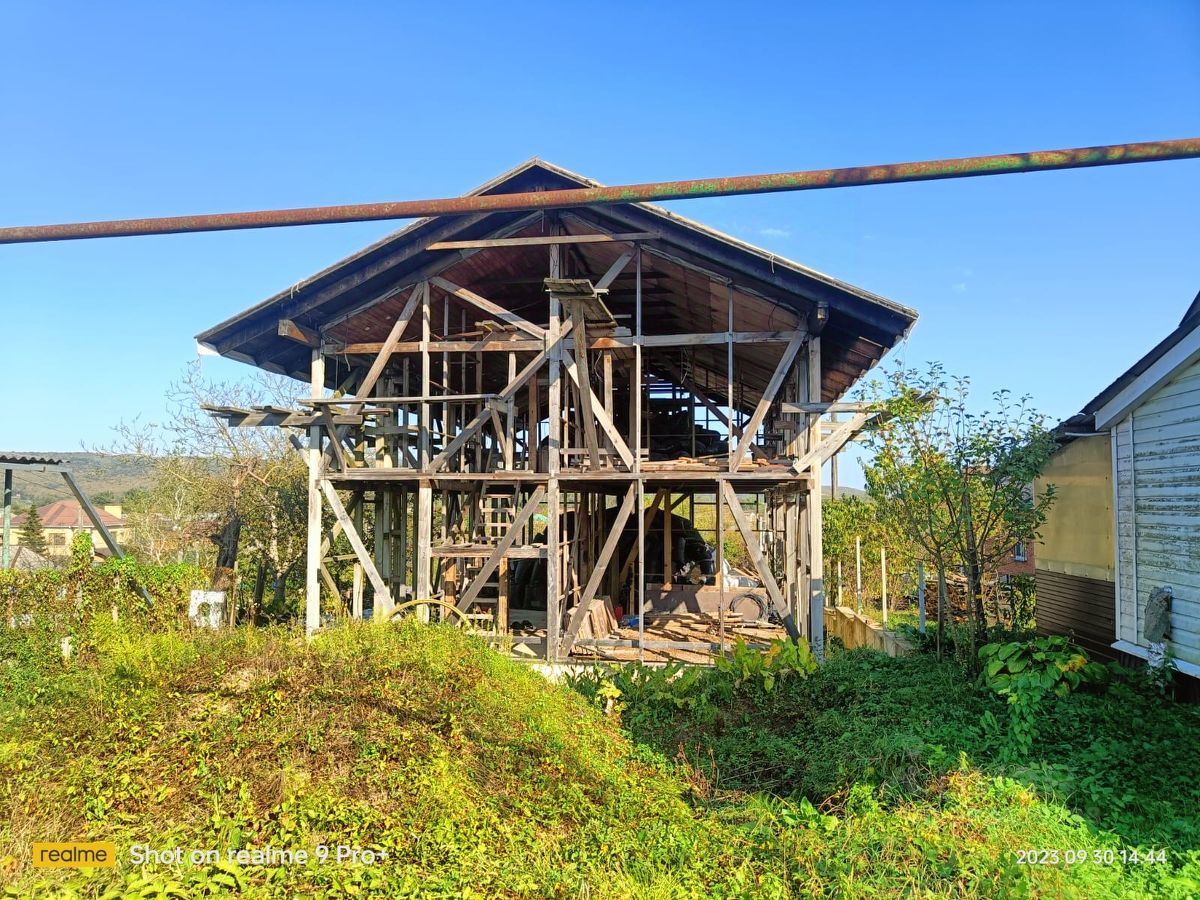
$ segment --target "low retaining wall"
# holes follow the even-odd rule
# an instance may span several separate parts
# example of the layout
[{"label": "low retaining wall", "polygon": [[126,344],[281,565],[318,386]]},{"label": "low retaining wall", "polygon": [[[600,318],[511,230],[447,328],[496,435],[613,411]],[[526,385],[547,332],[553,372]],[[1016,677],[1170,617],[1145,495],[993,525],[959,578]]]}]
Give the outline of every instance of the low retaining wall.
[{"label": "low retaining wall", "polygon": [[915,650],[908,641],[866,616],[848,607],[826,607],[824,616],[827,635],[838,637],[847,649],[862,647],[878,650],[894,657],[910,655]]}]

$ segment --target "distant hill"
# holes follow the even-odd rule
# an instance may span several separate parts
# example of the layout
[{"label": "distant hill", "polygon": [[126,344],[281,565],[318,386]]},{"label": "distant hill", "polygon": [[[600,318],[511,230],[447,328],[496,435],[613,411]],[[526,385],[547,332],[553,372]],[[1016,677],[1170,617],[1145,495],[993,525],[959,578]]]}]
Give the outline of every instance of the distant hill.
[{"label": "distant hill", "polygon": [[[869,496],[865,490],[839,485],[838,492],[838,497],[855,497],[861,500],[869,501]],[[823,485],[823,497],[827,499],[831,497],[831,489],[830,485]]]},{"label": "distant hill", "polygon": [[[126,457],[86,452],[64,452],[33,450],[5,451],[6,454],[25,455],[62,459],[70,468],[80,486],[93,498],[99,497],[106,502],[120,503],[126,493],[135,488],[147,488],[151,472],[146,463]],[[14,469],[14,504],[25,506],[32,502],[39,506],[71,495],[61,476],[52,472],[29,472]]]}]

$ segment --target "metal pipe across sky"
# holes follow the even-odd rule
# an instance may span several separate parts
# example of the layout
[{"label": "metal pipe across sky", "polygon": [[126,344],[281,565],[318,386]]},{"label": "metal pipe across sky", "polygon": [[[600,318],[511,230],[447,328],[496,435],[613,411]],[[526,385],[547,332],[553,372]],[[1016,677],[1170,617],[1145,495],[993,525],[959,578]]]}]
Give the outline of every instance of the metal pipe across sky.
[{"label": "metal pipe across sky", "polygon": [[265,228],[468,214],[481,212],[526,211],[597,205],[837,188],[867,185],[973,177],[1162,161],[1200,157],[1200,138],[1184,139],[893,164],[603,187],[319,207],[0,228],[0,244]]}]

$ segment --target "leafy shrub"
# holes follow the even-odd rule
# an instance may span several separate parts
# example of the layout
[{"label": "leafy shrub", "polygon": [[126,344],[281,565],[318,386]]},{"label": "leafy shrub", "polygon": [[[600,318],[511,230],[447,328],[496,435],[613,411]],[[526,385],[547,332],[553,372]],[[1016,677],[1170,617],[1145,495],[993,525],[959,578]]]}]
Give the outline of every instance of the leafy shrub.
[{"label": "leafy shrub", "polygon": [[806,642],[773,641],[767,650],[761,652],[751,649],[742,639],[737,638],[731,655],[718,657],[715,662],[716,670],[731,677],[735,687],[749,683],[760,686],[764,692],[769,693],[774,689],[777,680],[795,676],[806,677],[817,670],[817,664]]},{"label": "leafy shrub", "polygon": [[1009,754],[1027,754],[1032,746],[1041,712],[1050,696],[1064,698],[1084,684],[1097,684],[1108,680],[1108,670],[1102,664],[1091,662],[1083,651],[1074,647],[1063,637],[1049,636],[1024,642],[990,643],[980,649],[979,654],[983,669],[980,675],[980,684],[1007,698],[1010,714],[1008,724]]}]

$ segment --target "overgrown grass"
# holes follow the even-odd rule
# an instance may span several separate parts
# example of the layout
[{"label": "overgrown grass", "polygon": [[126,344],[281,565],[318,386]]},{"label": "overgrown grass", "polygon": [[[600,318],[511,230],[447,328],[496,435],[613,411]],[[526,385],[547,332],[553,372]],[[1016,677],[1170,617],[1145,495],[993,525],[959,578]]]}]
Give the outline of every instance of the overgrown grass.
[{"label": "overgrown grass", "polygon": [[[1200,709],[1171,702],[1134,680],[1118,679],[1103,691],[1049,700],[1029,750],[1014,761],[1006,728],[1009,710],[1003,698],[972,685],[954,662],[921,655],[897,659],[862,650],[838,653],[811,677],[783,680],[770,692],[750,680],[730,692],[714,689],[716,673],[689,685],[687,703],[674,696],[673,685],[651,682],[607,696],[606,703],[623,703],[621,715],[634,740],[675,756],[701,775],[710,797],[737,809],[764,803],[817,810],[839,817],[825,840],[876,861],[867,869],[856,865],[861,893],[908,878],[914,886],[988,896],[981,882],[954,886],[936,877],[942,865],[974,848],[969,869],[996,889],[1021,884],[1046,892],[1045,872],[1013,867],[1012,852],[1031,849],[1103,848],[1165,851],[1166,864],[1124,867],[1061,866],[1059,890],[1078,888],[1086,895],[1200,896]],[[907,859],[872,855],[870,840],[885,848],[907,846],[915,855]],[[619,685],[639,678],[629,671],[601,677]],[[584,694],[595,693],[594,677],[580,683]],[[815,871],[830,872],[829,861]]]},{"label": "overgrown grass", "polygon": [[[999,772],[983,714],[1004,712],[1001,702],[966,685],[951,666],[850,652],[808,676],[802,660],[768,680],[757,662],[689,677],[686,697],[648,680],[640,694],[615,695],[594,679],[590,702],[455,631],[412,624],[401,627],[356,626],[333,630],[310,644],[284,630],[136,635],[97,625],[82,656],[64,666],[49,635],[9,633],[0,650],[0,875],[15,896],[292,896],[761,897],[811,896],[1062,897],[1188,896],[1199,889],[1200,859],[1181,852],[1195,841],[1193,753],[1195,718],[1174,708],[1142,709],[1126,726],[1105,698],[1080,697],[1057,709],[1038,750],[1065,768]],[[312,861],[295,866],[130,864],[128,854],[136,843],[156,849],[306,849],[343,844],[387,854],[373,865]],[[1036,848],[1100,850],[1138,842],[1170,846],[1172,859],[1164,865],[1019,865],[1017,851]],[[52,872],[28,866],[32,840],[115,840],[122,863],[114,870]],[[1135,795],[1114,813],[1106,791],[1130,776]],[[1151,749],[1126,745],[1146,722],[1163,730]],[[1087,753],[1100,776],[1084,784]],[[1108,763],[1108,752],[1133,754],[1126,763]],[[615,700],[626,705],[620,713],[595,708]],[[1085,749],[1082,733],[1106,722]],[[1139,760],[1159,766],[1153,777],[1139,771]]]}]

